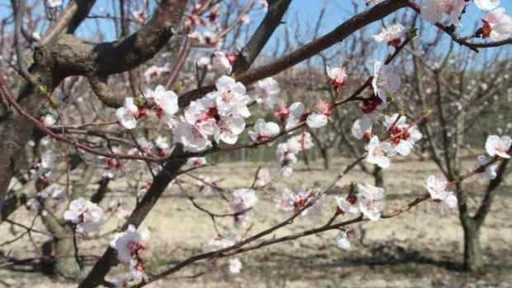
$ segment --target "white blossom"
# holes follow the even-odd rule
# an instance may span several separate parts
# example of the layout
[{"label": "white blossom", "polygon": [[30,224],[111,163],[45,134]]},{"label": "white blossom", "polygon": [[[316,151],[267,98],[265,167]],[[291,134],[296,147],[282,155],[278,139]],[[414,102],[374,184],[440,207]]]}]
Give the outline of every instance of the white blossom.
[{"label": "white blossom", "polygon": [[303,103],[299,102],[294,102],[296,103],[291,104],[289,108],[288,107],[289,113],[289,115],[286,124],[285,129],[288,130],[298,125],[303,120],[302,118],[305,113],[305,107]]},{"label": "white blossom", "polygon": [[220,51],[215,51],[211,57],[211,63],[213,70],[217,73],[221,75],[227,75],[231,74],[232,70],[232,67],[227,55]]},{"label": "white blossom", "polygon": [[142,282],[147,280],[147,274],[145,273],[145,269],[144,265],[140,262],[134,259],[132,259],[129,264],[130,274],[131,275],[133,280],[137,282]]},{"label": "white blossom", "polygon": [[[345,198],[343,197],[336,197],[336,201],[338,210],[341,214],[352,214],[354,215],[359,213],[359,207],[353,203],[352,203]],[[358,199],[356,197],[352,197],[356,200]]]},{"label": "white blossom", "polygon": [[384,189],[382,188],[373,186],[369,184],[358,184],[357,187],[358,192],[358,196],[359,210],[369,219],[373,221],[379,220],[381,216],[381,213],[384,208]]},{"label": "white blossom", "polygon": [[392,149],[391,144],[384,142],[380,142],[378,136],[373,136],[365,147],[368,152],[366,159],[367,162],[377,165],[382,168],[388,168],[390,164],[390,160],[387,156],[386,153]]},{"label": "white blossom", "polygon": [[391,143],[395,151],[399,154],[403,156],[409,155],[412,151],[416,142],[422,138],[422,135],[416,125],[411,125],[407,124],[407,120],[405,116],[395,113],[390,117],[385,115],[384,125],[387,131],[390,133]]},{"label": "white blossom", "polygon": [[116,115],[121,125],[127,129],[132,129],[136,127],[137,125],[137,119],[139,110],[138,108],[134,103],[134,99],[131,97],[127,97],[124,102],[124,106],[117,109],[116,111]]},{"label": "white blossom", "polygon": [[170,69],[167,65],[162,67],[155,66],[151,66],[145,71],[143,75],[146,82],[149,83],[150,83],[161,77],[162,74],[169,73],[170,71]]},{"label": "white blossom", "polygon": [[170,148],[169,143],[169,139],[160,135],[159,135],[155,138],[154,143],[155,141],[155,146],[159,149],[163,151],[168,151]]},{"label": "white blossom", "polygon": [[46,114],[45,116],[44,114],[42,121],[45,126],[51,126],[55,125],[56,121],[55,117],[54,116],[50,114]]},{"label": "white blossom", "polygon": [[203,166],[207,164],[206,158],[204,157],[192,157],[188,159],[187,158],[187,163],[185,164],[183,169],[187,169],[196,168]]},{"label": "white blossom", "polygon": [[131,264],[134,257],[138,254],[140,250],[146,249],[150,234],[146,228],[140,233],[135,227],[135,226],[130,224],[126,230],[126,231],[116,234],[110,244],[111,247],[117,250],[117,254],[120,261],[126,264]]},{"label": "white blossom", "polygon": [[266,108],[270,109],[274,109],[277,102],[277,98],[280,92],[279,85],[277,81],[270,77],[259,81],[255,84],[255,88],[257,93],[256,102],[264,104]]},{"label": "white blossom", "polygon": [[64,213],[63,218],[67,221],[69,221],[77,225],[77,232],[86,234],[95,232],[99,230],[103,221],[103,210],[97,205],[81,197],[71,201],[68,209]]},{"label": "white blossom", "polygon": [[353,125],[351,131],[354,137],[355,137],[360,140],[364,140],[368,141],[371,139],[372,133],[372,128],[373,122],[371,118],[372,117],[364,117],[356,120]]},{"label": "white blossom", "polygon": [[185,122],[179,122],[173,130],[173,140],[175,143],[179,143],[183,144],[185,151],[196,152],[200,152],[206,149],[211,146],[211,143],[205,135],[195,126]]},{"label": "white blossom", "polygon": [[274,137],[278,135],[280,131],[280,129],[279,125],[273,122],[266,122],[262,119],[258,119],[254,125],[254,129],[253,130],[248,132],[253,142],[264,142],[272,140],[273,138]]},{"label": "white blossom", "polygon": [[[488,165],[490,161],[485,155],[481,155],[477,157],[477,167],[476,167],[479,171],[480,169],[483,171],[480,171],[485,179],[490,180],[494,180],[497,176],[497,172],[499,165],[495,163],[493,164]],[[486,166],[485,170],[482,168]]]},{"label": "white blossom", "polygon": [[445,207],[452,208],[457,207],[457,199],[454,193],[449,191],[446,191],[448,183],[445,179],[437,179],[433,174],[427,178],[426,187],[430,195],[432,200],[439,205],[440,210],[444,210]]},{"label": "white blossom", "polygon": [[166,90],[164,86],[159,85],[153,90],[147,90],[147,99],[153,99],[158,108],[165,113],[166,116],[171,116],[178,112],[179,109],[178,104],[178,96],[172,91]]},{"label": "white blossom", "polygon": [[348,251],[351,250],[351,245],[349,237],[349,232],[345,231],[340,231],[340,232],[336,238],[336,245],[339,249]]},{"label": "white blossom", "polygon": [[287,143],[280,143],[277,147],[276,152],[276,156],[279,166],[279,174],[284,177],[290,176],[293,172],[293,166],[297,161],[297,156],[298,151],[297,151]]},{"label": "white blossom", "polygon": [[232,274],[239,274],[242,268],[242,262],[238,259],[240,258],[234,258],[229,260],[229,272]]},{"label": "white blossom", "polygon": [[480,9],[486,11],[490,11],[496,9],[500,4],[500,0],[474,0],[475,5]]},{"label": "white blossom", "polygon": [[238,189],[233,192],[233,200],[231,203],[231,205],[236,214],[247,210],[251,208],[257,203],[258,199],[256,195],[256,191],[255,191],[251,189],[241,188],[242,189]]},{"label": "white blossom", "polygon": [[376,95],[385,103],[387,103],[387,99],[391,94],[396,93],[399,89],[401,85],[401,81],[399,76],[391,65],[384,65],[380,62],[376,61],[374,65],[374,74],[372,82],[372,86]]},{"label": "white blossom", "polygon": [[62,0],[46,0],[47,6],[50,8],[56,8],[62,6],[63,2]]},{"label": "white blossom", "polygon": [[483,37],[489,37],[493,40],[498,41],[507,39],[512,37],[512,17],[506,14],[505,8],[501,7],[489,12],[483,19],[484,24],[483,31]]},{"label": "white blossom", "polygon": [[385,28],[383,28],[380,33],[373,36],[374,40],[377,42],[385,42],[392,46],[396,47],[401,44],[401,39],[405,36],[406,32],[405,28],[402,24],[398,23],[397,23]]},{"label": "white blossom", "polygon": [[254,183],[254,187],[263,187],[267,185],[271,180],[271,176],[270,172],[268,168],[261,168],[260,170],[259,168],[256,177],[256,179]]},{"label": "white blossom", "polygon": [[421,16],[427,21],[434,23],[443,21],[445,15],[447,16],[450,23],[456,25],[460,24],[459,18],[466,5],[470,3],[465,0],[423,0],[421,7]]},{"label": "white blossom", "polygon": [[487,139],[485,145],[486,152],[492,157],[498,156],[502,158],[510,158],[510,154],[509,151],[511,147],[512,142],[512,138],[508,136],[502,136],[500,137],[496,135],[490,135]]},{"label": "white blossom", "polygon": [[346,84],[347,74],[344,68],[342,67],[337,67],[331,68],[327,65],[326,70],[327,75],[331,80],[331,85],[336,88],[341,87],[342,87]]}]

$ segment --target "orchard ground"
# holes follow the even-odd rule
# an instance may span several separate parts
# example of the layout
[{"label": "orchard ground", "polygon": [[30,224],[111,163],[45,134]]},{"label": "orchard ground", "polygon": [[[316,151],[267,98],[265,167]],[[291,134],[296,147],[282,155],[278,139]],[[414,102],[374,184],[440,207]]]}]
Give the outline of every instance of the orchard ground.
[{"label": "orchard ground", "polygon": [[[356,235],[351,252],[339,250],[335,244],[336,230],[269,247],[240,255],[243,266],[241,273],[233,276],[227,272],[228,259],[222,259],[215,262],[201,262],[146,287],[512,287],[512,222],[510,218],[512,203],[512,176],[507,176],[483,226],[481,240],[486,257],[487,271],[480,275],[472,275],[462,272],[462,231],[456,210],[440,213],[431,202],[424,203],[395,218],[355,225]],[[157,273],[156,268],[163,269],[200,252],[208,241],[217,235],[210,217],[193,206],[183,191],[195,197],[198,204],[216,213],[230,213],[229,205],[216,194],[202,195],[195,186],[184,184],[183,190],[174,185],[169,189],[143,224],[152,232],[149,248],[142,254],[150,273]],[[258,193],[259,201],[250,213],[248,236],[281,221],[288,215],[275,207],[284,187],[294,188],[328,183],[350,160],[338,158],[333,160],[330,171],[321,170],[321,161],[311,164],[308,170],[303,164],[298,165],[294,175],[288,178],[274,177],[271,185]],[[389,169],[384,171],[387,209],[398,208],[425,192],[424,183],[429,174],[441,174],[431,162],[409,159],[395,162]],[[326,194],[322,216],[302,217],[269,237],[281,236],[324,224],[335,211],[334,195],[345,195],[351,182],[373,182],[371,176],[362,172],[356,167]],[[219,186],[228,189],[251,186],[258,164],[231,163],[207,167],[193,173],[223,179]],[[0,271],[0,287],[76,287],[76,285],[36,274],[4,269],[9,265],[1,264],[5,268]],[[31,240],[27,235],[19,241],[0,247],[3,254],[18,258],[34,257],[47,236],[34,234]],[[101,255],[112,236],[91,240],[80,240],[80,253],[86,255]],[[486,183],[478,176],[464,183],[465,190],[472,195],[472,204],[477,205]],[[14,238],[24,231],[20,228],[3,225],[1,232],[4,240]],[[227,236],[233,231],[232,218],[219,219],[218,229]],[[119,179],[111,187],[111,195],[121,195],[127,191],[127,181]],[[29,226],[33,216],[24,209],[19,209],[11,219],[24,219],[23,223]],[[103,232],[111,231],[121,221],[111,216]],[[465,167],[472,168],[475,163],[468,161]],[[121,265],[113,271],[127,271]],[[103,200],[104,207],[113,198]],[[193,180],[187,176],[182,176],[182,180]],[[30,269],[19,265],[17,269]]]}]

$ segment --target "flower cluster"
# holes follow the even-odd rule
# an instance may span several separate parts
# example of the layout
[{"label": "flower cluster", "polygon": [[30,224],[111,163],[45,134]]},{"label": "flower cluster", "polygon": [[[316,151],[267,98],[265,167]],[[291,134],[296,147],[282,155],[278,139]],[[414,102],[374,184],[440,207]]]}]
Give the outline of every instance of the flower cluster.
[{"label": "flower cluster", "polygon": [[[490,38],[496,41],[507,39],[512,36],[512,17],[508,16],[504,7],[500,7],[500,0],[473,0],[474,4],[482,11],[488,11],[488,14],[482,19],[483,25],[481,29],[481,36],[484,38]],[[471,4],[471,1],[461,0],[423,0],[421,8],[421,16],[426,20],[432,23],[441,22],[446,19],[447,19],[449,23],[460,27],[460,18],[467,5]]]},{"label": "flower cluster", "polygon": [[182,118],[174,123],[173,136],[174,141],[182,143],[186,151],[195,152],[199,152],[204,150],[212,145],[210,138],[211,136],[217,144],[221,141],[228,144],[233,144],[237,142],[239,133],[240,134],[245,130],[245,119],[251,115],[247,105],[250,101],[250,97],[246,93],[246,89],[244,85],[227,76],[223,76],[217,80],[216,85],[217,90],[209,93],[199,100],[193,101],[185,111]]},{"label": "flower cluster", "polygon": [[152,65],[154,66],[151,66],[145,71],[143,75],[145,80],[147,83],[151,83],[157,80],[158,79],[163,75],[170,73],[170,69],[169,65],[165,65],[161,67]]},{"label": "flower cluster", "polygon": [[283,211],[288,212],[292,212],[296,213],[300,211],[302,216],[311,215],[319,215],[323,208],[322,195],[320,195],[316,189],[308,189],[304,187],[300,187],[296,192],[294,192],[286,188],[283,191],[281,197],[278,201],[278,208]]},{"label": "flower cluster", "polygon": [[[507,159],[511,158],[510,157],[512,142],[512,138],[508,136],[504,136],[490,135],[487,139],[485,145],[485,149],[488,155],[493,158],[497,157]],[[476,168],[477,172],[482,173],[483,177],[488,180],[494,180],[497,176],[498,168],[498,164],[492,162],[492,159],[488,159],[485,155],[479,155],[477,158]]]},{"label": "flower cluster", "polygon": [[57,155],[53,152],[50,150],[44,151],[46,152],[41,153],[39,161],[30,167],[29,171],[31,178],[35,179],[39,179],[42,178],[46,179],[51,176],[51,172],[55,164],[57,157]]},{"label": "flower cluster", "polygon": [[255,100],[258,103],[263,103],[265,108],[270,109],[274,109],[277,103],[277,98],[280,92],[280,88],[278,82],[274,79],[269,77],[258,81],[254,86],[257,93]]},{"label": "flower cluster", "polygon": [[426,184],[426,188],[429,193],[432,200],[437,204],[439,209],[443,212],[445,208],[453,208],[457,207],[457,198],[454,193],[450,191],[446,191],[449,187],[449,183],[445,180],[436,178],[433,174],[427,178]]},{"label": "flower cluster", "polygon": [[266,122],[262,119],[258,119],[254,125],[254,126],[253,130],[248,132],[249,135],[252,141],[256,143],[261,142],[267,142],[271,143],[271,142],[275,136],[276,136],[280,133],[280,129],[279,125],[273,122]]},{"label": "flower cluster", "polygon": [[469,2],[465,0],[423,0],[421,8],[421,16],[427,21],[432,23],[441,22],[446,17],[450,23],[456,25],[460,25],[459,17],[466,6]]},{"label": "flower cluster", "polygon": [[244,226],[247,221],[248,210],[250,209],[257,203],[258,199],[256,195],[256,191],[249,189],[241,188],[243,189],[238,189],[233,192],[233,199],[231,203],[232,208],[234,212],[234,219],[235,225],[240,226]]},{"label": "flower cluster", "polygon": [[[300,102],[296,102],[290,105],[291,106],[284,111],[279,112],[287,116],[283,118],[287,121],[285,127],[288,130],[297,127],[301,123],[305,121],[308,127],[313,128],[319,128],[324,126],[328,123],[328,118],[331,114],[331,107],[327,103],[323,101],[318,101],[315,111],[310,113],[306,111],[304,104]],[[282,117],[279,119],[283,119]]]},{"label": "flower cluster", "polygon": [[496,9],[489,12],[482,20],[483,24],[482,31],[482,38],[490,38],[496,41],[504,40],[512,37],[512,17],[506,14],[505,8],[501,7]]},{"label": "flower cluster", "polygon": [[415,124],[407,124],[407,117],[397,114],[390,116],[384,116],[384,120],[383,125],[386,130],[386,135],[381,142],[378,136],[372,133],[372,118],[368,117],[363,117],[362,119],[356,120],[352,128],[352,132],[355,137],[367,143],[365,148],[368,152],[366,161],[384,168],[388,168],[390,164],[390,157],[397,155],[406,156],[412,152],[416,142],[422,138],[422,135]]},{"label": "flower cluster", "polygon": [[187,160],[186,164],[182,167],[183,170],[187,170],[201,167],[205,165],[207,165],[207,161],[205,157],[192,157],[188,159]]},{"label": "flower cluster", "polygon": [[[388,97],[399,90],[401,83],[400,79],[394,68],[390,65],[384,65],[377,61],[374,66],[374,75],[372,81],[372,87],[375,95],[363,100],[363,117],[355,121],[351,129],[353,136],[367,144],[365,148],[368,152],[366,161],[384,168],[390,167],[390,157],[398,154],[404,156],[410,155],[415,143],[423,137],[416,126],[412,124],[407,124],[407,117],[396,114],[389,116],[384,115],[384,121],[383,125],[386,130],[384,137],[380,138],[373,133],[373,125],[379,118],[380,114],[387,106]],[[382,32],[378,39],[387,37],[387,30]],[[393,30],[400,30],[398,26]],[[396,37],[398,33],[394,36],[389,37]],[[400,39],[401,37],[395,39]]]},{"label": "flower cluster", "polygon": [[286,177],[290,176],[293,172],[293,167],[297,161],[297,156],[299,152],[310,149],[314,146],[310,133],[304,132],[292,137],[285,142],[278,145],[276,151],[276,156],[278,164],[279,170],[280,175]]},{"label": "flower cluster", "polygon": [[[135,99],[131,97],[126,97],[123,107],[117,108],[116,115],[121,125],[127,129],[132,129],[136,128],[138,120],[147,116],[150,112],[154,112],[154,116],[167,122],[172,121],[173,115],[177,113],[179,109],[178,104],[178,96],[173,91],[167,90],[163,86],[159,85],[153,90],[149,89],[146,91],[144,99],[140,98]],[[150,106],[148,102],[153,102],[155,105]]]},{"label": "flower cluster", "polygon": [[140,252],[146,249],[149,238],[149,231],[145,230],[139,232],[134,226],[130,224],[127,229],[127,230],[121,233],[117,233],[112,241],[111,240],[110,246],[117,251],[118,258],[124,264],[129,266],[133,280],[140,281],[146,279],[146,276],[144,264],[140,256]]},{"label": "flower cluster", "polygon": [[[185,21],[185,29],[189,31],[188,37],[192,40],[192,44],[219,48],[222,44],[223,35],[226,30],[225,24],[219,23],[221,12],[221,8],[220,4],[211,5],[210,1],[200,1],[194,5],[192,11],[188,15]],[[231,24],[239,23],[242,24],[246,24],[250,23],[250,18],[246,11],[242,11]],[[266,1],[261,1],[263,7],[266,7]]]},{"label": "flower cluster", "polygon": [[[439,179],[432,175],[427,178],[426,187],[432,200],[437,203],[440,210],[442,211],[446,208],[457,208],[457,198],[453,192],[447,190],[453,185],[444,179]],[[505,136],[500,137],[496,135],[489,135],[485,144],[485,149],[489,156],[496,158],[502,158],[509,159],[510,155],[512,143],[512,138]],[[490,160],[484,155],[480,155],[477,159],[477,163],[475,171],[484,175],[485,179],[491,180],[497,177],[498,165]]]},{"label": "flower cluster", "polygon": [[385,28],[384,27],[380,33],[373,36],[373,37],[376,42],[384,42],[388,44],[388,45],[396,48],[397,47],[402,43],[402,39],[404,38],[406,33],[405,28],[402,24],[398,23],[397,23]]},{"label": "flower cluster", "polygon": [[327,76],[330,78],[331,82],[330,81],[332,87],[337,88],[342,87],[346,85],[346,81],[348,76],[344,68],[342,67],[336,67],[332,68],[328,67],[326,69]]},{"label": "flower cluster", "polygon": [[[64,202],[66,194],[66,190],[62,187],[58,186],[49,186],[36,194],[35,197],[31,198],[27,201],[25,205],[28,211],[32,211],[39,212],[42,206],[46,205],[46,201],[50,199],[53,200],[53,208],[56,208],[58,204]],[[42,213],[46,213],[43,210]]]},{"label": "flower cluster", "polygon": [[81,197],[74,200],[69,204],[69,209],[64,212],[63,217],[65,220],[70,222],[76,225],[77,232],[87,234],[97,232],[100,228],[103,221],[103,210],[97,205],[89,201]]},{"label": "flower cluster", "polygon": [[260,168],[262,169],[258,169],[253,186],[254,187],[263,187],[270,183],[271,181],[271,177],[270,170],[267,168]]},{"label": "flower cluster", "polygon": [[361,213],[369,219],[373,221],[379,220],[384,207],[384,189],[382,188],[373,186],[369,184],[357,184],[357,195],[349,194],[347,198],[340,197],[336,197],[337,208],[338,214],[349,214],[356,215]]}]

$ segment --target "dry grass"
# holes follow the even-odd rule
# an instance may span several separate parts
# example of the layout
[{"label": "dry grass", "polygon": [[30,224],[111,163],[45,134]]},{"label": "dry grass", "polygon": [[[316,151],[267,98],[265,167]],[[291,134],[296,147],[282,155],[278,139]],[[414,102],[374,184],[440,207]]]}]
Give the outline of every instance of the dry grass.
[{"label": "dry grass", "polygon": [[[291,243],[283,243],[241,256],[244,267],[241,274],[232,277],[226,273],[226,260],[215,263],[203,262],[185,269],[171,278],[159,282],[148,287],[401,287],[512,287],[510,244],[512,240],[512,226],[509,209],[512,205],[509,178],[499,194],[483,227],[481,239],[486,255],[486,262],[489,268],[485,275],[471,276],[459,271],[462,258],[462,232],[456,211],[442,215],[429,203],[425,203],[409,212],[396,218],[357,225],[358,239],[352,252],[339,251],[334,244],[335,232],[330,232],[301,239]],[[208,240],[216,235],[210,218],[192,206],[178,186],[174,184],[143,224],[152,231],[151,247],[144,255],[151,271],[156,271],[199,252]],[[312,166],[310,171],[301,166],[292,178],[274,179],[272,186],[259,193],[259,201],[251,215],[251,233],[255,233],[283,219],[286,215],[276,209],[276,201],[284,187],[308,186],[328,182],[347,161],[343,159],[334,159],[331,171],[319,170],[321,162]],[[436,167],[429,163],[410,160],[397,163],[385,172],[387,208],[399,207],[424,192],[423,182],[430,173],[437,173]],[[324,214],[314,218],[302,218],[271,237],[297,232],[326,222],[335,207],[332,194],[343,189],[352,182],[373,182],[369,176],[356,169],[338,183],[325,200]],[[257,166],[235,163],[205,168],[200,173],[225,179],[221,186],[230,189],[250,185]],[[19,287],[73,287],[77,285],[57,281],[39,274],[29,274],[3,270],[0,286]],[[48,237],[43,235],[34,235],[33,243],[26,237],[14,244],[1,247],[2,251],[14,257],[28,257],[38,255],[37,246]],[[215,195],[207,197],[198,194],[195,187],[185,184],[185,192],[197,196],[197,202],[215,212],[229,212],[229,206]],[[109,240],[106,238],[82,242],[81,253],[99,255]],[[478,203],[484,182],[475,178],[464,185],[474,197],[474,204]],[[237,233],[231,226],[231,219],[224,219],[219,222],[221,231],[226,235]],[[24,224],[31,221],[26,211],[18,211],[15,219],[25,219]],[[7,239],[14,237],[4,224],[1,232]],[[120,180],[113,189],[121,191],[126,191]],[[118,221],[112,219],[104,230],[112,229]],[[201,272],[207,272],[199,277],[186,278]]]}]

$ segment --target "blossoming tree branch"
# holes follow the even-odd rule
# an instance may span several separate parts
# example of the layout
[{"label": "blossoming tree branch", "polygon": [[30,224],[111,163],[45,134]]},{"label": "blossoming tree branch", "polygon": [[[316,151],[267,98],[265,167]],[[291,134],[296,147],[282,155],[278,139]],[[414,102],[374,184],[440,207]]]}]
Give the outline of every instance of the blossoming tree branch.
[{"label": "blossoming tree branch", "polygon": [[[354,224],[367,221],[384,222],[428,201],[437,207],[441,217],[458,209],[466,231],[478,239],[478,230],[489,208],[494,190],[501,182],[512,151],[512,138],[505,134],[488,135],[478,143],[481,154],[473,167],[461,167],[459,148],[464,127],[461,117],[449,122],[442,99],[445,90],[454,95],[464,97],[440,77],[449,60],[431,61],[444,46],[433,44],[431,49],[419,49],[416,44],[427,36],[418,29],[419,23],[440,37],[448,36],[450,48],[476,53],[512,43],[512,19],[498,0],[360,0],[365,7],[330,31],[267,61],[262,61],[264,48],[283,25],[292,0],[228,1],[202,0],[120,1],[118,14],[93,15],[95,0],[71,1],[52,0],[40,1],[13,0],[5,22],[13,28],[3,31],[0,64],[0,206],[3,223],[24,227],[29,234],[38,232],[12,217],[17,209],[26,209],[42,222],[54,248],[50,256],[59,275],[73,279],[82,287],[140,287],[173,274],[197,262],[218,259],[214,265],[227,268],[231,274],[243,273],[243,263],[238,255],[268,246],[334,230],[339,234],[331,243],[343,250],[353,249],[356,232]],[[151,232],[139,228],[168,187],[179,188],[198,212],[207,215],[215,232],[211,239],[204,239],[202,252],[151,271],[144,252],[152,248]],[[350,138],[362,151],[326,183],[306,188],[289,187],[275,195],[277,210],[283,212],[283,220],[258,232],[251,228],[261,192],[273,182],[292,176],[299,160],[322,143],[321,132],[344,133],[336,128],[346,109],[351,109]],[[427,147],[442,173],[423,179],[424,187],[412,201],[402,203],[400,208],[386,209],[386,189],[362,182],[352,184],[346,193],[332,197],[327,194],[339,181],[359,165],[374,165],[380,169],[388,169],[398,160],[418,152],[418,147]],[[286,101],[281,74],[303,62],[325,53],[369,27],[373,27],[371,42],[381,53],[368,53],[373,59],[360,59],[372,67],[361,72],[346,59],[337,54],[330,65],[320,65],[321,81],[331,97],[315,97],[306,101]],[[207,157],[263,148],[275,154],[275,160],[255,170],[245,186],[232,190],[223,187],[222,181],[194,173],[208,166]],[[466,212],[467,197],[460,186],[467,178],[483,176],[489,184],[482,206],[473,218]],[[109,42],[85,39],[77,31],[91,20],[101,18],[113,22],[119,39]],[[138,178],[132,205],[120,198],[104,204],[110,186],[119,181]],[[206,207],[189,194],[190,183],[203,194],[214,194],[226,209],[222,212]],[[84,243],[109,237],[103,253],[87,266],[83,252]],[[317,226],[279,237],[273,234],[303,217],[316,218]],[[422,85],[426,70],[436,78],[438,100],[431,108],[426,100],[432,92]],[[468,268],[478,268],[478,240],[467,240]],[[474,102],[509,82],[496,78],[496,88],[483,88],[473,96]],[[481,23],[466,21],[465,10],[476,7],[481,12]],[[408,55],[414,60],[414,76],[401,66]],[[229,232],[218,223],[221,218],[233,219]],[[415,88],[402,84],[407,77],[414,77]],[[462,26],[478,28],[468,34],[461,34]],[[79,172],[81,180],[72,184],[69,176]],[[119,220],[113,229],[105,229],[113,217]],[[441,136],[435,133],[433,123],[440,122]],[[92,182],[96,186],[91,196],[85,193]],[[419,97],[421,105],[411,108],[414,97]],[[452,139],[448,132],[453,127],[458,139]],[[5,47],[15,47],[11,53],[4,53]],[[388,16],[407,15],[390,21]],[[325,212],[332,216],[327,219],[320,217]],[[440,136],[444,150],[438,147]]]}]

